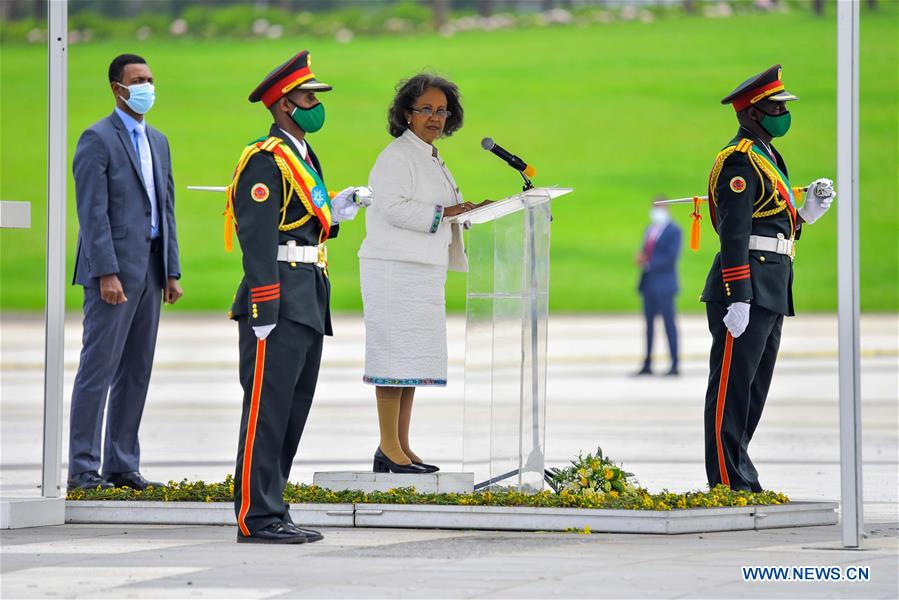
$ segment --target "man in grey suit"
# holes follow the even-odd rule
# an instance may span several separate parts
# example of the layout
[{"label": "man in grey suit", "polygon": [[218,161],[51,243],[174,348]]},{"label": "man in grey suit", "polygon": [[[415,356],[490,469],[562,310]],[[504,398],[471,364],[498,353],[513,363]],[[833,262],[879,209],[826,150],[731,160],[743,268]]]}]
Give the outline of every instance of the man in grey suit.
[{"label": "man in grey suit", "polygon": [[[155,348],[161,301],[173,304],[181,297],[179,256],[174,213],[174,189],[168,138],[146,124],[144,117],[156,100],[152,74],[143,57],[127,54],[116,57],[109,67],[109,81],[116,105],[114,112],[87,129],[79,139],[73,162],[78,217],[80,226],[73,284],[83,285],[83,345],[73,391],[70,420],[69,489],[128,486],[139,490],[158,483],[147,482],[139,471],[140,452],[138,431],[147,393]],[[101,473],[101,429],[106,408],[106,430]]]}]

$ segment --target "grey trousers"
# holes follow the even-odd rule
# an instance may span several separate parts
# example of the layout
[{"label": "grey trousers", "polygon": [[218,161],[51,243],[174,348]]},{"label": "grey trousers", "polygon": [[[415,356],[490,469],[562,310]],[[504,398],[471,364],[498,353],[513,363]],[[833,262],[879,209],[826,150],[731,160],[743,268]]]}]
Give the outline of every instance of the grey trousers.
[{"label": "grey trousers", "polygon": [[140,453],[138,431],[144,407],[153,363],[163,290],[165,285],[161,252],[151,252],[147,276],[139,287],[125,290],[128,301],[118,305],[107,304],[101,297],[99,289],[84,288],[82,349],[71,401],[68,477],[84,472],[101,470],[101,432],[105,408],[106,416],[106,430],[102,465],[104,474],[139,471]]}]

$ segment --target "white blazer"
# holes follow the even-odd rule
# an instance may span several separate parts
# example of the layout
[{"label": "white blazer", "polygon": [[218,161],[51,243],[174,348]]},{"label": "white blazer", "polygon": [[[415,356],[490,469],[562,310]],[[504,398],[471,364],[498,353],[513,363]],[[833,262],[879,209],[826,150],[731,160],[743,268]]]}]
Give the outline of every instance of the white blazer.
[{"label": "white blazer", "polygon": [[358,254],[359,258],[405,261],[446,266],[450,270],[467,271],[468,266],[465,254],[461,225],[443,222],[443,207],[463,203],[462,195],[452,176],[434,147],[420,139],[411,130],[407,130],[388,145],[377,158],[369,177],[369,185],[374,191],[373,204],[366,209],[366,235]]}]

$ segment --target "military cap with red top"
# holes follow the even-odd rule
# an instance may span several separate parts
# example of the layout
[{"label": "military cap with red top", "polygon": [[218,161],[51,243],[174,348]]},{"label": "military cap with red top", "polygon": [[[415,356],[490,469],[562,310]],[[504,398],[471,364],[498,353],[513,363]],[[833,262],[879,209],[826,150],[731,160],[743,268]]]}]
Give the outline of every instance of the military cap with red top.
[{"label": "military cap with red top", "polygon": [[317,80],[310,69],[311,59],[309,52],[304,50],[270,72],[249,96],[249,102],[262,102],[269,109],[277,100],[294,89],[313,91],[331,91],[333,87]]},{"label": "military cap with red top", "polygon": [[764,99],[779,102],[798,100],[798,97],[786,91],[781,79],[782,68],[780,64],[776,64],[765,71],[744,81],[726,97],[721,100],[721,104],[733,104],[735,111],[739,112]]}]

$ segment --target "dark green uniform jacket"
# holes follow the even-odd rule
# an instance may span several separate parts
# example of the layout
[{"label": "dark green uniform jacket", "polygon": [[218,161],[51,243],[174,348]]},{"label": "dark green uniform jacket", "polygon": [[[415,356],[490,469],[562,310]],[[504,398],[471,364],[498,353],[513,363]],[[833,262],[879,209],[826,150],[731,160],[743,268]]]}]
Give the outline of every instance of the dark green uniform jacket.
[{"label": "dark green uniform jacket", "polygon": [[[282,222],[282,201],[284,192],[281,173],[270,153],[260,152],[251,157],[239,177],[234,196],[234,211],[236,218],[238,236],[243,254],[244,277],[240,283],[231,310],[231,318],[236,319],[249,314],[251,326],[274,325],[280,317],[308,326],[320,334],[332,335],[329,301],[330,297],[330,284],[325,270],[313,264],[277,262],[277,247],[293,240],[297,246],[316,246],[319,242],[323,227],[314,215],[302,225],[287,231],[280,231],[279,226]],[[287,224],[295,223],[307,214],[307,210],[294,193],[282,223]],[[282,138],[301,161],[301,155],[286,135],[276,126],[272,125],[269,135]],[[322,170],[318,159],[307,142],[309,157],[315,169],[322,175]],[[332,224],[329,239],[337,236],[339,225]]]},{"label": "dark green uniform jacket", "polygon": [[779,153],[770,145],[771,152],[749,131],[742,128],[728,146],[737,145],[737,149],[726,158],[718,176],[710,178],[709,205],[713,224],[720,239],[720,251],[716,256],[709,272],[701,298],[703,302],[727,304],[735,302],[748,302],[776,313],[788,316],[794,316],[792,291],[793,273],[793,262],[790,256],[765,251],[749,250],[749,236],[754,235],[777,238],[780,234],[786,239],[798,238],[801,230],[795,224],[795,209],[771,199],[774,188],[771,181],[749,158],[749,145],[775,162],[783,175],[787,176],[787,169]]}]

